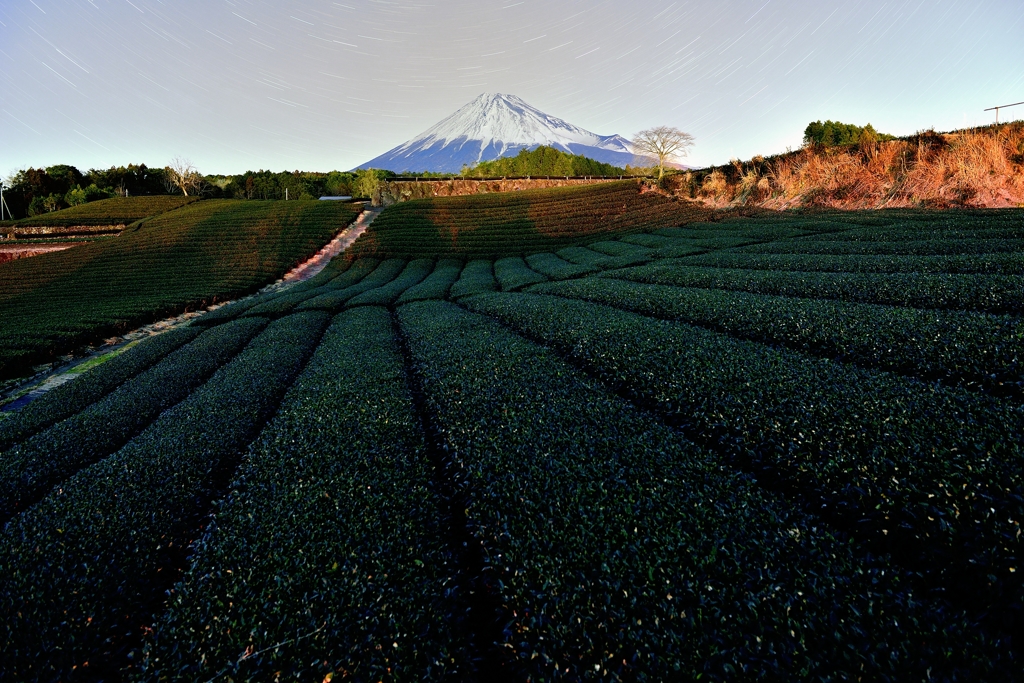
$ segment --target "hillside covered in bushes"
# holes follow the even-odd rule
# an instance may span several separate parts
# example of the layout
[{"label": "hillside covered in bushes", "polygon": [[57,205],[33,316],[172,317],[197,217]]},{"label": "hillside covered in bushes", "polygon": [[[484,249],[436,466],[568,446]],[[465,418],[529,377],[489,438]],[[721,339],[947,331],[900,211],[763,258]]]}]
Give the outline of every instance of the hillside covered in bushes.
[{"label": "hillside covered in bushes", "polygon": [[749,205],[780,210],[808,206],[847,209],[926,207],[933,208],[966,207],[1003,208],[1024,205],[1024,121],[993,126],[942,133],[927,130],[911,136],[889,140],[865,136],[854,144],[830,145],[810,141],[802,149],[771,157],[757,156],[745,163],[735,159],[731,164],[673,175],[664,184],[675,195],[700,199],[714,206]]},{"label": "hillside covered in bushes", "polygon": [[543,176],[615,176],[626,175],[630,173],[624,169],[583,156],[564,152],[549,146],[541,146],[531,149],[522,149],[516,156],[502,157],[489,161],[483,161],[471,168],[464,168],[461,175],[468,177]]}]

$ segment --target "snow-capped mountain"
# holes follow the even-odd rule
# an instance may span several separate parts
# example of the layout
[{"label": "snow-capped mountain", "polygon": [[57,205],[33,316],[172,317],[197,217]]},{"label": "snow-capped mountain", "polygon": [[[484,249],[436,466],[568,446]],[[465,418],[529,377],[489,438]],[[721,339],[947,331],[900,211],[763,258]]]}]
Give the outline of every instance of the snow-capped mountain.
[{"label": "snow-capped mountain", "polygon": [[516,154],[523,148],[531,149],[541,145],[545,145],[621,167],[635,162],[629,141],[618,135],[600,136],[544,113],[513,95],[487,93],[480,96],[415,138],[363,164],[358,168],[378,168],[399,172],[433,171],[458,173],[464,165],[472,166],[478,162]]}]

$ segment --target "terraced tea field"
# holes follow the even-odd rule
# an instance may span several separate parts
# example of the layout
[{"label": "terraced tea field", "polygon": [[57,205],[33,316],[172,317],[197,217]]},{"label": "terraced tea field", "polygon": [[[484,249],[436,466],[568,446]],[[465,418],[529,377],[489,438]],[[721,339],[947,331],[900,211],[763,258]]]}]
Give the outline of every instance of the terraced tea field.
[{"label": "terraced tea field", "polygon": [[[179,206],[152,218],[136,222],[119,236],[57,252],[0,264],[0,378],[26,374],[31,367],[75,348],[185,310],[205,307],[213,302],[247,294],[275,280],[293,266],[312,255],[359,214],[359,205],[319,202],[253,202],[214,200],[191,203],[175,197],[144,198],[124,211],[146,212]],[[103,220],[115,220],[116,211]]]},{"label": "terraced tea field", "polygon": [[577,237],[568,229],[541,251],[515,245],[516,229],[535,247],[538,229],[509,214],[471,248],[443,251],[436,212],[472,210],[475,198],[396,205],[382,213],[353,257],[338,257],[312,281],[226,306],[125,352],[0,421],[0,660],[9,680],[702,681],[767,680],[961,681],[1019,679],[1024,611],[1020,523],[1024,518],[1023,211],[785,214],[702,222],[656,217]]},{"label": "terraced tea field", "polygon": [[165,196],[141,196],[139,197],[119,197],[95,201],[58,211],[30,217],[15,221],[7,221],[0,223],[0,232],[10,232],[16,235],[26,235],[47,233],[88,232],[90,227],[105,230],[118,227],[125,227],[137,221],[155,216],[180,208],[196,201],[195,197]]},{"label": "terraced tea field", "polygon": [[602,234],[620,234],[683,224],[709,217],[710,211],[697,204],[674,201],[655,193],[639,193],[635,180],[595,185],[415,200],[391,206],[375,223],[375,229],[363,235],[348,252],[348,256],[402,257],[456,255],[466,258],[496,258],[547,251],[587,242]]}]

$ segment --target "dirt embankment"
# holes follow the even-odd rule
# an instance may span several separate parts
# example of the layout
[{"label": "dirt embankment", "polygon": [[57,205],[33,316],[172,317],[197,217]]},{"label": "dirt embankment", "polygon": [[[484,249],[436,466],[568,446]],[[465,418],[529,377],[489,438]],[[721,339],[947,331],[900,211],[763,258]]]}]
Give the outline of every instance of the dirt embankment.
[{"label": "dirt embankment", "polygon": [[382,181],[378,192],[374,198],[374,206],[385,206],[401,201],[431,197],[443,197],[518,191],[523,190],[586,185],[598,183],[618,181],[620,178],[553,178],[539,177],[492,180],[472,179],[453,179],[433,180],[429,179],[415,180]]},{"label": "dirt embankment", "polygon": [[673,175],[666,179],[664,187],[675,195],[699,199],[714,207],[749,206],[778,209],[812,206],[840,209],[864,209],[921,207],[944,208],[954,207],[1007,208],[1024,206],[1024,121],[942,134],[931,131],[892,141],[830,148],[810,147],[775,157],[756,157],[749,161]]},{"label": "dirt embankment", "polygon": [[119,234],[127,227],[123,224],[118,225],[83,225],[61,226],[45,226],[17,225],[6,228],[0,228],[0,232],[10,233],[18,238],[28,238],[58,236],[62,237],[79,236],[106,236]]},{"label": "dirt embankment", "polygon": [[15,243],[6,244],[0,243],[0,263],[11,261],[21,258],[31,257],[46,253],[65,250],[82,244],[84,242],[72,242],[70,243],[56,243],[40,244],[18,245]]}]

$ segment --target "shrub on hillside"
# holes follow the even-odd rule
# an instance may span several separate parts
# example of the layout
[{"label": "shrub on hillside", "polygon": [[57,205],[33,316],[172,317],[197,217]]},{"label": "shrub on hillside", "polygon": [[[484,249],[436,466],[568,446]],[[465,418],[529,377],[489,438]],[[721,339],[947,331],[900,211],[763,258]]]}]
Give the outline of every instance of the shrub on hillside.
[{"label": "shrub on hillside", "polygon": [[504,157],[488,161],[482,161],[472,168],[464,167],[462,175],[472,177],[545,176],[613,176],[628,175],[624,169],[579,155],[569,154],[549,146],[540,146],[531,150],[523,148],[515,157]]},{"label": "shrub on hillside", "polygon": [[856,144],[869,144],[874,142],[892,140],[896,138],[894,136],[878,133],[870,123],[863,127],[852,124],[847,124],[829,120],[824,122],[816,121],[809,124],[804,133],[804,143],[809,145],[814,144],[825,146],[832,146]]}]

